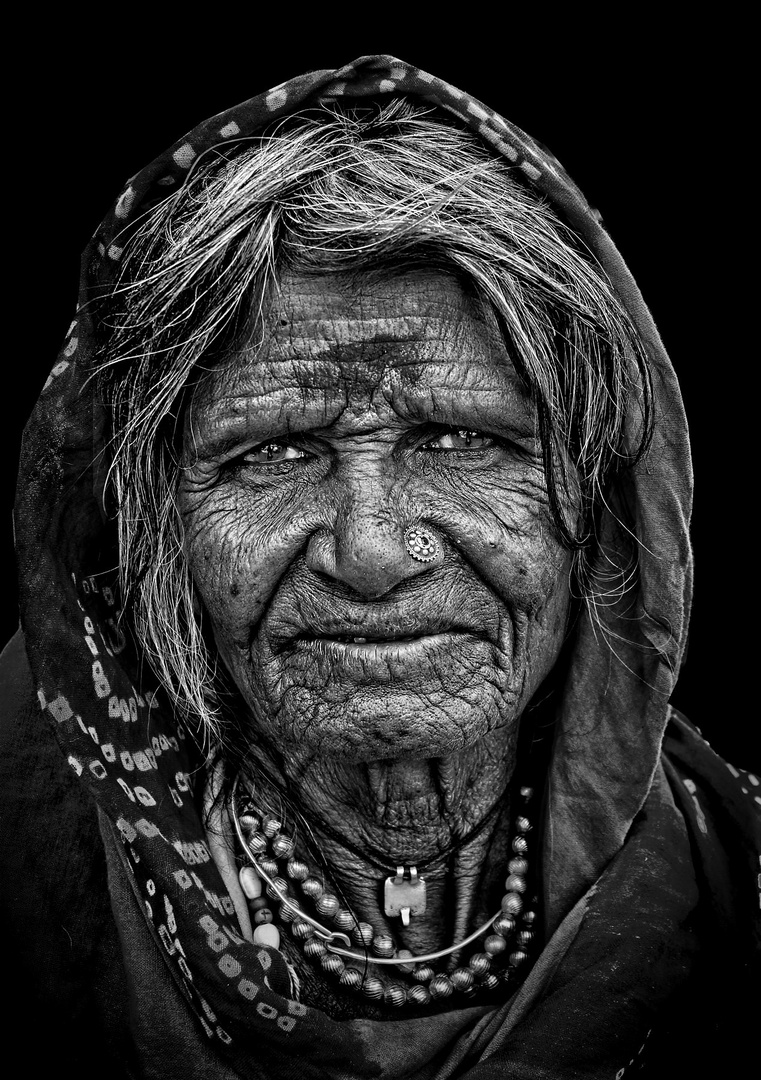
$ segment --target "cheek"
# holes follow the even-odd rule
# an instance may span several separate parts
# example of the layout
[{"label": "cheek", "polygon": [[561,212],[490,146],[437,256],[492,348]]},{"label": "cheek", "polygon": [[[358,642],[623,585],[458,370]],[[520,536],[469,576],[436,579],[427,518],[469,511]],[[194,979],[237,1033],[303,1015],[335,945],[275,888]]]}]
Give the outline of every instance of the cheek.
[{"label": "cheek", "polygon": [[524,536],[503,537],[479,552],[477,565],[481,574],[508,608],[529,618],[540,619],[544,611],[564,606],[568,601],[571,556],[558,545],[543,536]]},{"label": "cheek", "polygon": [[570,554],[555,544],[538,544],[529,548],[496,551],[489,571],[500,578],[495,588],[509,616],[511,647],[514,662],[529,674],[531,692],[549,672],[557,658],[567,629],[570,609],[570,577],[572,561]]},{"label": "cheek", "polygon": [[214,510],[206,500],[203,507],[185,513],[185,552],[196,588],[217,633],[244,647],[243,635],[248,633],[252,624],[257,623],[287,563],[287,558],[276,543],[253,525],[250,515],[244,515],[234,510]]},{"label": "cheek", "polygon": [[528,482],[469,491],[468,503],[450,501],[446,532],[465,562],[495,597],[502,612],[499,631],[500,648],[513,673],[527,679],[527,691],[532,692],[553,666],[565,637],[570,609],[572,554],[562,547],[551,524],[543,488]]},{"label": "cheek", "polygon": [[552,526],[543,485],[517,480],[509,484],[472,485],[466,497],[448,499],[439,512],[439,522],[455,549],[497,596],[510,608],[531,615],[567,595],[571,556],[561,545]]}]

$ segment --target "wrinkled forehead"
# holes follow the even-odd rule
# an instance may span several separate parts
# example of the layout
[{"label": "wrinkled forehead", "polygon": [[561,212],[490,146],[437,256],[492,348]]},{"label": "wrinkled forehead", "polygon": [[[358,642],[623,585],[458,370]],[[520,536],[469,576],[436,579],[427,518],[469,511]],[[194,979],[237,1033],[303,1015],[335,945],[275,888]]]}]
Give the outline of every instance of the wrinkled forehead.
[{"label": "wrinkled forehead", "polygon": [[319,399],[328,410],[332,403],[345,409],[348,399],[363,402],[384,400],[393,405],[403,399],[414,409],[414,400],[461,394],[525,398],[525,393],[511,362],[493,312],[450,275],[439,271],[418,270],[382,279],[363,277],[284,275],[265,308],[262,330],[203,386],[201,406],[214,409],[213,398],[224,398],[227,406],[238,396],[270,402],[281,397],[293,406],[299,399]]}]

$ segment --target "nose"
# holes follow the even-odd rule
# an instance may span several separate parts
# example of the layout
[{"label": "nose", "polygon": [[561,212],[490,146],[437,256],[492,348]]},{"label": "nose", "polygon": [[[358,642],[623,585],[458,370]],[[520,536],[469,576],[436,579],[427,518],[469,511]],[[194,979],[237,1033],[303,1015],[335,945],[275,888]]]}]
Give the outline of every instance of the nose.
[{"label": "nose", "polygon": [[333,578],[367,599],[380,598],[402,583],[425,572],[443,561],[443,545],[435,530],[416,522],[406,528],[401,520],[389,510],[360,509],[355,506],[339,517],[332,532],[325,530],[313,535],[307,548],[307,565],[314,571]]}]

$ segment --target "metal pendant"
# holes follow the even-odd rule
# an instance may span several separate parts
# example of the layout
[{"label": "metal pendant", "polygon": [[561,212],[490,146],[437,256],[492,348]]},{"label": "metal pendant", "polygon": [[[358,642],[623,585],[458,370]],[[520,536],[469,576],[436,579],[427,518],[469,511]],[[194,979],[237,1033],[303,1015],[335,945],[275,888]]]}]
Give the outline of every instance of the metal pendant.
[{"label": "metal pendant", "polygon": [[416,866],[410,866],[406,871],[404,866],[399,865],[396,876],[390,876],[385,880],[384,897],[384,906],[385,914],[390,917],[401,916],[403,925],[408,927],[411,915],[424,915],[426,908],[426,884],[425,879],[419,877]]}]

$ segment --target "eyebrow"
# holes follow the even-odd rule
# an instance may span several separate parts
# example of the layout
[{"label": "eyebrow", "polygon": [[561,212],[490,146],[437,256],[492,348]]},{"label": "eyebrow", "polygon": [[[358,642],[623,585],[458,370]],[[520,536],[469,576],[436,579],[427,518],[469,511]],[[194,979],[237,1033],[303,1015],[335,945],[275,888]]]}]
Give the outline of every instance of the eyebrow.
[{"label": "eyebrow", "polygon": [[308,430],[332,422],[346,406],[346,396],[340,387],[333,387],[333,394],[323,390],[319,400],[315,400],[315,388],[300,386],[281,386],[275,389],[258,393],[242,391],[202,405],[200,409],[191,405],[189,412],[189,422],[194,446],[203,460],[223,457],[246,441],[254,439],[258,442],[296,430]]},{"label": "eyebrow", "polygon": [[535,434],[535,410],[529,397],[525,393],[505,394],[504,388],[483,389],[469,388],[466,403],[456,394],[447,393],[445,388],[432,387],[426,393],[414,392],[395,395],[390,403],[397,416],[412,423],[435,422],[456,428],[474,424],[496,434],[515,434],[529,438]]}]

